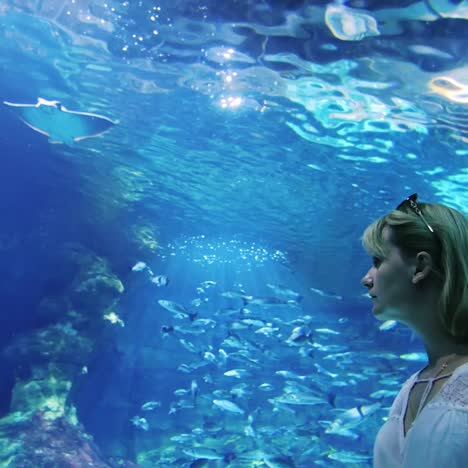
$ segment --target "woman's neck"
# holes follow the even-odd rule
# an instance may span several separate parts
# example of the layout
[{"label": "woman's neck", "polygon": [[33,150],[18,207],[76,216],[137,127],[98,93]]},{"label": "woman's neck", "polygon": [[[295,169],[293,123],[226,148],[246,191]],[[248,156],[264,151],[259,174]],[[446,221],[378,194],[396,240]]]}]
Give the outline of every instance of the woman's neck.
[{"label": "woman's neck", "polygon": [[443,360],[449,356],[454,355],[461,357],[465,356],[468,357],[468,339],[462,340],[449,334],[441,320],[441,316],[440,311],[437,305],[439,301],[436,292],[426,292],[423,302],[419,296],[418,301],[413,302],[410,313],[405,315],[411,319],[406,323],[422,339],[427,354],[429,363],[427,367],[431,368],[436,366],[440,360]]},{"label": "woman's neck", "polygon": [[468,345],[458,343],[454,338],[443,336],[436,338],[435,336],[428,340],[427,337],[422,337],[428,358],[429,363],[428,367],[432,368],[443,364],[442,361],[446,361],[449,359],[454,362],[458,361],[463,361],[464,359],[468,359]]}]

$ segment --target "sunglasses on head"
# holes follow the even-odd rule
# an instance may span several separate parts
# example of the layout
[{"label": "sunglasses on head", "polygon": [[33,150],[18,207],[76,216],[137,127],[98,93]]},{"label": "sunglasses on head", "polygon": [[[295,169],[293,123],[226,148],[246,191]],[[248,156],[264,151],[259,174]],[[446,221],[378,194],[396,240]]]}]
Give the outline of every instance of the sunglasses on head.
[{"label": "sunglasses on head", "polygon": [[430,231],[434,233],[434,230],[426,220],[418,204],[417,203],[417,197],[418,197],[417,193],[414,193],[401,202],[396,208],[396,210],[404,211],[405,207],[410,207],[421,219]]}]

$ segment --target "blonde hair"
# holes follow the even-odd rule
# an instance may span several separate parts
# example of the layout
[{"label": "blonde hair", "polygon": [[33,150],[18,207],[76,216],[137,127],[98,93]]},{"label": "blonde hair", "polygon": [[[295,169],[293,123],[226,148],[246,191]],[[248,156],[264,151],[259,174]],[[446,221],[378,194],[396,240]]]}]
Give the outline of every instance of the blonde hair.
[{"label": "blonde hair", "polygon": [[439,301],[440,314],[442,322],[449,334],[464,341],[468,341],[468,218],[459,211],[442,204],[418,203],[426,221],[434,229],[432,233],[419,216],[409,207],[399,210],[394,210],[372,223],[364,232],[362,240],[364,248],[372,255],[385,258],[386,254],[382,237],[384,227],[389,226],[392,230],[392,239],[394,244],[399,247],[404,255],[414,255],[418,252],[425,251],[431,254],[435,264],[434,273],[441,283],[441,291]]}]

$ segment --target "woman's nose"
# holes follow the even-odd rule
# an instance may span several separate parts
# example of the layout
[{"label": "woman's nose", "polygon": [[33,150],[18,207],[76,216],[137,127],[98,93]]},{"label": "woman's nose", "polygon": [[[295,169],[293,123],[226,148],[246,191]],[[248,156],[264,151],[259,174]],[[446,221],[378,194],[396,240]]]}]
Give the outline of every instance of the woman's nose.
[{"label": "woman's nose", "polygon": [[373,281],[369,273],[370,273],[370,271],[366,273],[366,274],[361,280],[361,284],[369,289],[372,287],[373,283]]}]

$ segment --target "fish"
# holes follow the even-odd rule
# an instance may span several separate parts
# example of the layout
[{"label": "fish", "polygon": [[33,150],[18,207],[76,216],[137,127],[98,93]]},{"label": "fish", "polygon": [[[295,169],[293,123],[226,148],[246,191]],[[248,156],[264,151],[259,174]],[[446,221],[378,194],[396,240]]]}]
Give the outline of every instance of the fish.
[{"label": "fish", "polygon": [[249,328],[249,326],[245,324],[237,322],[233,322],[230,327],[230,330],[233,331],[244,330]]},{"label": "fish", "polygon": [[150,281],[154,284],[159,287],[163,287],[168,285],[169,284],[169,280],[167,276],[165,275],[155,275],[157,276],[153,276]]},{"label": "fish", "polygon": [[175,331],[175,328],[172,326],[163,325],[161,328],[161,333],[162,333],[164,338],[165,338],[169,335]]},{"label": "fish", "polygon": [[147,264],[145,262],[139,261],[131,268],[132,271],[137,272],[142,271],[148,268]]},{"label": "fish", "polygon": [[247,296],[244,290],[230,290],[229,291],[225,291],[219,294],[223,297],[231,299],[245,299],[252,298],[252,296]]},{"label": "fish", "polygon": [[271,296],[272,297],[261,297],[243,296],[242,299],[245,305],[262,305],[266,306],[283,305],[296,305],[297,303],[295,300],[283,299]]},{"label": "fish", "polygon": [[357,464],[367,464],[372,458],[370,454],[342,450],[338,450],[333,452],[328,455],[328,458],[334,460],[338,461],[342,464],[348,464],[346,465],[352,464],[353,466]]},{"label": "fish", "polygon": [[224,375],[230,377],[232,377],[240,379],[246,377],[250,376],[250,372],[244,369],[234,369],[224,372]]},{"label": "fish", "polygon": [[181,401],[173,402],[171,403],[169,412],[168,413],[169,415],[174,414],[179,411],[183,409],[194,409],[194,406],[192,402],[187,400],[179,400]]},{"label": "fish", "polygon": [[190,352],[197,354],[198,354],[198,350],[196,346],[193,343],[182,338],[180,338],[179,341],[182,345],[186,349]]},{"label": "fish", "polygon": [[203,353],[203,359],[204,359],[212,363],[215,363],[216,361],[216,357],[212,352],[208,351],[207,351]]},{"label": "fish", "polygon": [[40,97],[35,104],[25,104],[3,101],[3,104],[11,108],[21,121],[33,130],[49,137],[49,143],[64,143],[70,145],[81,140],[99,135],[113,127],[117,123],[110,119],[101,115],[85,112],[80,112],[68,110],[60,101],[56,100],[50,101]]},{"label": "fish", "polygon": [[103,315],[103,317],[106,321],[107,320],[113,324],[117,324],[121,326],[122,327],[126,326],[125,325],[124,321],[118,316],[118,314],[112,311],[108,313]]},{"label": "fish", "polygon": [[300,375],[299,375],[291,371],[283,370],[278,370],[280,371],[276,371],[275,374],[288,379],[296,379],[304,381],[308,377]]},{"label": "fish", "polygon": [[359,436],[350,430],[360,425],[363,420],[376,412],[383,406],[378,402],[370,405],[361,405],[342,411],[340,415],[325,429],[325,433],[330,434],[334,434],[352,438],[355,439]]},{"label": "fish", "polygon": [[222,400],[214,399],[213,402],[214,405],[223,410],[226,411],[238,414],[243,414],[246,412],[234,403],[228,400]]},{"label": "fish", "polygon": [[238,385],[237,385],[231,389],[230,394],[236,398],[237,399],[241,399],[251,395],[252,393],[249,388],[249,387],[246,383],[242,383]]},{"label": "fish", "polygon": [[327,403],[326,399],[319,397],[314,396],[316,395],[305,393],[286,393],[282,395],[268,400],[271,404],[276,405],[277,403],[289,405],[303,405],[310,406],[319,405],[323,405]]},{"label": "fish", "polygon": [[199,389],[198,384],[196,380],[192,380],[191,382],[190,391],[193,401],[196,402],[197,397],[199,393]]},{"label": "fish", "polygon": [[318,328],[314,330],[319,333],[333,335],[340,335],[340,333],[328,328]]},{"label": "fish", "polygon": [[186,308],[179,304],[175,302],[167,300],[157,300],[160,306],[174,314],[175,317],[179,319],[189,318],[192,322],[197,315],[196,313],[189,312]]},{"label": "fish", "polygon": [[[244,432],[245,436],[250,437],[256,437],[256,433],[251,423],[251,421],[250,420],[248,425],[244,427]],[[249,418],[251,417],[250,415]]]},{"label": "fish", "polygon": [[344,299],[343,298],[343,296],[332,293],[334,292],[329,292],[314,288],[311,287],[310,290],[311,291],[323,297],[332,298],[340,300]]},{"label": "fish", "polygon": [[275,333],[279,331],[279,328],[268,326],[266,326],[256,330],[254,333],[258,334],[262,334],[266,336],[271,336],[275,334]]},{"label": "fish", "polygon": [[200,328],[204,330],[205,331],[210,328],[214,328],[216,326],[216,322],[212,319],[206,318],[201,318],[193,321],[191,325],[192,328]]},{"label": "fish", "polygon": [[427,357],[425,353],[417,352],[412,352],[414,353],[409,353],[400,355],[400,359],[407,360],[405,361],[420,362],[425,362],[427,361]]},{"label": "fish", "polygon": [[394,320],[388,320],[384,322],[379,326],[379,330],[384,331],[390,330],[396,326],[398,322]]},{"label": "fish", "polygon": [[298,302],[302,300],[303,296],[299,293],[293,290],[281,285],[269,284],[267,284],[267,287],[271,289],[275,294],[283,298],[293,300]]},{"label": "fish", "polygon": [[272,391],[274,389],[273,385],[272,385],[268,383],[261,383],[257,388],[262,391]]},{"label": "fish", "polygon": [[175,331],[180,334],[196,335],[200,335],[205,333],[206,332],[203,328],[199,327],[195,327],[191,328],[192,327],[176,326],[178,325],[174,326],[174,331]]},{"label": "fish", "polygon": [[148,401],[141,406],[141,410],[144,411],[151,411],[162,406],[160,401]]},{"label": "fish", "polygon": [[392,390],[382,389],[384,390],[379,390],[374,392],[369,396],[372,398],[381,398],[394,397],[400,392],[397,390]]},{"label": "fish", "polygon": [[201,362],[197,362],[189,364],[181,364],[177,369],[185,373],[191,373],[200,368],[209,364],[205,361],[199,361]]},{"label": "fish", "polygon": [[202,288],[206,289],[213,286],[217,284],[216,281],[208,280],[205,281],[201,283],[201,285]]},{"label": "fish", "polygon": [[215,451],[208,448],[202,447],[192,447],[194,448],[182,449],[183,453],[191,457],[196,459],[213,460],[224,460],[224,455],[219,454]]},{"label": "fish", "polygon": [[241,322],[246,325],[249,326],[257,327],[261,327],[265,326],[265,322],[261,320],[257,319],[242,319]]},{"label": "fish", "polygon": [[194,439],[194,435],[192,434],[182,434],[178,435],[170,437],[170,440],[174,442],[181,443],[192,443]]},{"label": "fish", "polygon": [[290,335],[286,341],[290,346],[297,346],[306,343],[310,342],[312,338],[312,333],[310,329],[306,327],[302,326],[298,326],[293,329]]},{"label": "fish", "polygon": [[149,429],[149,424],[147,420],[143,417],[139,417],[138,415],[136,416],[135,416],[130,420],[133,425],[145,431],[148,431]]},{"label": "fish", "polygon": [[180,397],[185,396],[191,395],[193,402],[194,403],[195,403],[199,393],[199,389],[198,384],[196,380],[192,380],[191,383],[190,388],[186,389],[178,389],[173,392],[174,394],[175,395]]}]

